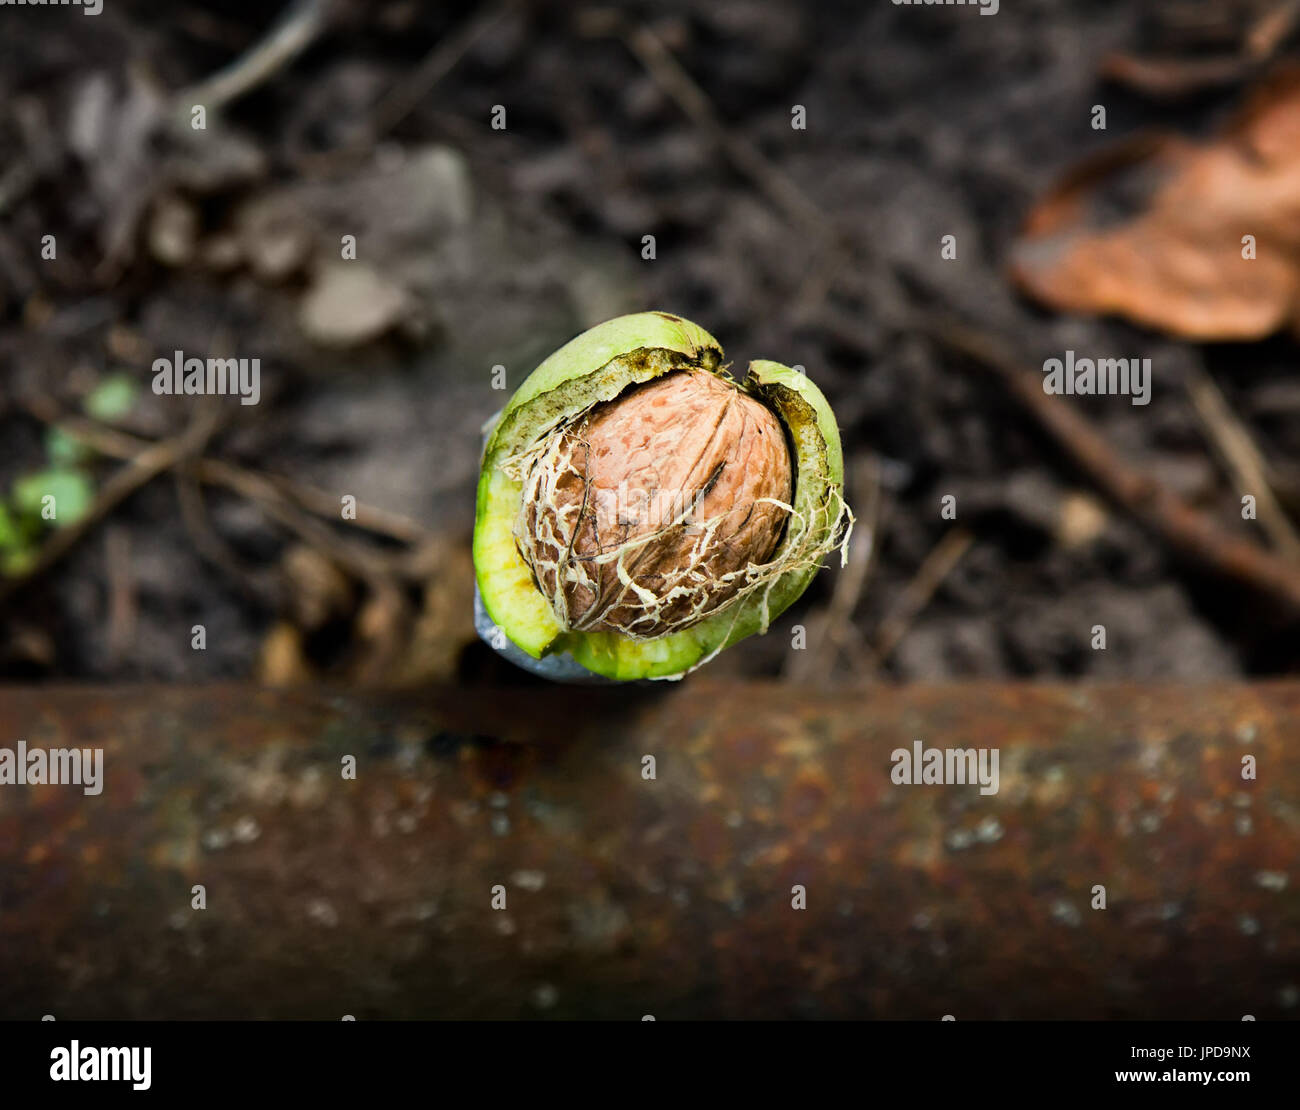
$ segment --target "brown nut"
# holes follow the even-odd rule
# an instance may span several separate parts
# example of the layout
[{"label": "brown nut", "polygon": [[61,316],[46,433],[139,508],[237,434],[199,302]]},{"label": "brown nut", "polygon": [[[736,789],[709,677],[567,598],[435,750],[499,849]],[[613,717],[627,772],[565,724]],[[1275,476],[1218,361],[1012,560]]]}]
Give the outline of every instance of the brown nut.
[{"label": "brown nut", "polygon": [[633,388],[551,432],[528,467],[515,535],[519,551],[565,626],[578,631],[609,629],[637,639],[653,638],[696,623],[734,597],[773,554],[785,526],[792,494],[792,463],[782,425],[773,412],[731,382],[709,371],[681,370]]}]

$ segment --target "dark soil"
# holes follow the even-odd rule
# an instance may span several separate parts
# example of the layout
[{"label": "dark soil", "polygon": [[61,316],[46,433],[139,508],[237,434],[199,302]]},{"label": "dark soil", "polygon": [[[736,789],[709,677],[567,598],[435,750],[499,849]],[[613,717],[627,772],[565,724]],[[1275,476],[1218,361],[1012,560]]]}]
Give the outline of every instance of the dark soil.
[{"label": "dark soil", "polygon": [[[650,26],[706,95],[728,133],[752,144],[812,202],[847,247],[837,260],[687,115],[610,25],[610,9],[533,2],[509,10],[388,128],[375,125],[429,52],[491,8],[406,1],[336,4],[330,27],[301,55],[194,133],[143,125],[163,97],[207,78],[252,45],[270,24],[267,4],[105,2],[105,12],[7,7],[0,17],[0,493],[48,465],[46,429],[30,410],[35,397],[74,412],[104,378],[125,373],[141,390],[119,427],[145,437],[173,436],[193,417],[195,401],[150,393],[154,358],[229,353],[262,360],[259,404],[220,403],[227,418],[207,454],[408,516],[429,529],[422,572],[394,584],[341,566],[332,542],[296,538],[254,498],[205,484],[197,523],[181,511],[184,474],[165,474],[112,510],[61,560],[0,608],[0,673],[13,678],[341,678],[358,682],[525,681],[472,636],[468,555],[481,425],[509,396],[491,387],[498,364],[513,390],[539,360],[581,329],[620,312],[659,308],[693,319],[718,337],[737,366],[756,356],[805,366],[838,413],[858,516],[880,484],[874,557],[840,652],[823,643],[804,677],[861,679],[882,623],[952,522],[939,514],[949,493],[974,541],[879,669],[896,678],[1051,676],[1188,679],[1290,673],[1300,668],[1300,638],[1267,598],[1206,575],[1137,520],[1108,505],[992,378],[916,327],[917,311],[952,313],[1004,337],[1032,369],[1065,350],[1154,359],[1153,401],[1141,408],[1122,398],[1073,399],[1136,468],[1158,475],[1234,533],[1265,542],[1211,448],[1182,386],[1189,369],[1207,367],[1274,467],[1283,498],[1300,493],[1300,393],[1294,341],[1198,348],[1112,322],[1055,317],[1019,301],[1004,277],[1007,249],[1033,199],[1078,158],[1146,126],[1205,131],[1239,100],[1243,85],[1163,104],[1098,80],[1106,52],[1209,48],[1170,29],[1206,24],[1205,37],[1238,35],[1260,4],[1170,2],[1149,17],[1137,3],[1022,0],[984,18],[978,8],[708,1],[619,7],[628,28]],[[715,671],[771,676],[789,670],[791,626],[817,621],[838,580],[830,569],[772,631],[710,664]],[[334,289],[342,235],[353,235],[372,284]],[[121,461],[85,463],[101,491]],[[1108,130],[1090,128],[1092,105],[1107,105]],[[55,235],[58,260],[41,260],[41,237]],[[943,236],[956,236],[957,260],[940,258]],[[190,649],[195,624],[206,627],[206,651]],[[1091,647],[1093,626],[1107,627],[1106,650]],[[793,106],[806,108],[807,129],[791,128]]]}]

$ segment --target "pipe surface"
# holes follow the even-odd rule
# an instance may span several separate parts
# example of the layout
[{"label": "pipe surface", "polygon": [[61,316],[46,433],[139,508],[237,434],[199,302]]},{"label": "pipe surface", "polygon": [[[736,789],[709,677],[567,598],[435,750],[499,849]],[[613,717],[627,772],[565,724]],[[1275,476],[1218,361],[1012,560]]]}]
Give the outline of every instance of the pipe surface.
[{"label": "pipe surface", "polygon": [[[1148,687],[977,684],[822,690],[690,679],[677,686],[428,691],[417,696],[215,687],[0,689],[0,746],[103,748],[103,793],[62,785],[0,785],[0,1017],[5,1018],[573,1018],[1126,1018],[1271,1019],[1300,1017],[1300,682]],[[890,753],[926,746],[998,750],[998,793],[970,785],[896,785]]]}]

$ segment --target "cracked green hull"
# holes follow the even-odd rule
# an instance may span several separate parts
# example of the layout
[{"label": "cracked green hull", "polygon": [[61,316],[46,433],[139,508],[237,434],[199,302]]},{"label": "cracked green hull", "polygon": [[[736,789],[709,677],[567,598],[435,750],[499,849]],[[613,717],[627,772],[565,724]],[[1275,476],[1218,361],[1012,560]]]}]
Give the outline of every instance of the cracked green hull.
[{"label": "cracked green hull", "polygon": [[[560,421],[592,404],[613,399],[629,387],[678,370],[702,369],[722,375],[723,351],[715,339],[694,324],[669,314],[650,312],[616,318],[583,333],[548,358],[523,383],[502,412],[485,445],[477,498],[473,551],[478,590],[485,613],[507,639],[534,660],[564,654],[590,672],[613,680],[676,679],[740,640],[763,630],[801,595],[817,572],[817,566],[802,565],[779,576],[767,591],[765,604],[754,596],[721,609],[690,628],[650,640],[635,640],[612,631],[575,632],[563,630],[516,547],[513,530],[522,495],[521,483],[509,477],[500,465],[546,436]],[[829,533],[838,527],[844,469],[838,430],[826,398],[804,375],[778,363],[762,360],[752,362],[740,387],[772,408],[786,428],[795,466],[794,515],[772,559],[808,540],[807,529]]]}]

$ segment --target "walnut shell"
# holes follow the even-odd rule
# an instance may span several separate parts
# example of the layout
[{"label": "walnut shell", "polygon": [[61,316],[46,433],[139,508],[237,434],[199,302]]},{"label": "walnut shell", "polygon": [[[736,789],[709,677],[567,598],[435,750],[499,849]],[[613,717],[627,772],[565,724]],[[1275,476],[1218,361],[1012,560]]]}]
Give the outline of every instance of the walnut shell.
[{"label": "walnut shell", "polygon": [[527,472],[515,534],[517,546],[564,628],[579,630],[613,630],[638,639],[654,638],[689,626],[716,611],[746,585],[751,570],[768,561],[780,541],[792,494],[792,463],[783,428],[773,412],[728,380],[707,371],[681,370],[632,389],[551,433]]}]

